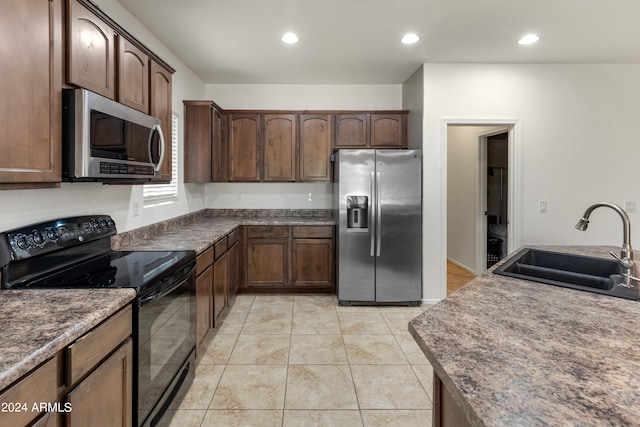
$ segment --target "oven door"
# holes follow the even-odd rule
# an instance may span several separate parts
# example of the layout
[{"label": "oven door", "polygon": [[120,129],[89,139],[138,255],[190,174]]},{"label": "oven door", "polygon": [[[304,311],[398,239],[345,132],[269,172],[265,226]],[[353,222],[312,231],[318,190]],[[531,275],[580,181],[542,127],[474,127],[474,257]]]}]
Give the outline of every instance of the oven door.
[{"label": "oven door", "polygon": [[195,260],[189,266],[181,269],[178,276],[166,279],[157,285],[155,291],[140,296],[138,302],[137,357],[138,361],[137,414],[138,425],[155,425],[162,417],[175,395],[182,386],[188,387],[194,376],[195,332]]}]

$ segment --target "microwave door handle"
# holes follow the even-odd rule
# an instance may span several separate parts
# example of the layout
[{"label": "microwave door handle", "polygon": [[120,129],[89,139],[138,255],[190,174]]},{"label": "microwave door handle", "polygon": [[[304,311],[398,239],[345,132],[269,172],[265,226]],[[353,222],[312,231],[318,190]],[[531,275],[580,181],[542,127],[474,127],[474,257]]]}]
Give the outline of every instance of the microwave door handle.
[{"label": "microwave door handle", "polygon": [[[155,171],[159,171],[163,162],[165,154],[165,142],[163,133],[160,125],[156,124],[153,128],[153,132],[157,132],[159,136],[160,150],[160,157],[158,162],[155,166]],[[149,137],[149,160],[153,163],[152,153],[153,133]]]}]

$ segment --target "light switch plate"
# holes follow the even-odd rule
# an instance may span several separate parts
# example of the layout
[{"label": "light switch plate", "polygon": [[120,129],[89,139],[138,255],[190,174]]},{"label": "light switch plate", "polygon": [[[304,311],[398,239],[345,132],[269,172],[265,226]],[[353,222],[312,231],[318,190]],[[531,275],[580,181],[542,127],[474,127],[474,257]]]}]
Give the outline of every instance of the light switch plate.
[{"label": "light switch plate", "polygon": [[542,213],[546,213],[548,210],[548,204],[547,200],[540,200],[539,203],[539,212]]}]

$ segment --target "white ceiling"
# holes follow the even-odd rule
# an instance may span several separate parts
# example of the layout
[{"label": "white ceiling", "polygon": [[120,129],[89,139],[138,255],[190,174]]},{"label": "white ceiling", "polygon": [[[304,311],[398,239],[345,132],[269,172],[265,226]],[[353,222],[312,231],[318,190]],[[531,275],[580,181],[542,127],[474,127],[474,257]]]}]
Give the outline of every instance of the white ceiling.
[{"label": "white ceiling", "polygon": [[[118,0],[206,83],[252,84],[401,84],[423,63],[434,62],[631,63],[640,63],[640,0]],[[536,45],[520,46],[516,41],[523,35],[533,32],[542,37]],[[414,32],[422,38],[417,44],[407,47],[398,41],[406,32]],[[285,45],[279,39],[287,30],[297,33],[301,41],[295,45]]]}]

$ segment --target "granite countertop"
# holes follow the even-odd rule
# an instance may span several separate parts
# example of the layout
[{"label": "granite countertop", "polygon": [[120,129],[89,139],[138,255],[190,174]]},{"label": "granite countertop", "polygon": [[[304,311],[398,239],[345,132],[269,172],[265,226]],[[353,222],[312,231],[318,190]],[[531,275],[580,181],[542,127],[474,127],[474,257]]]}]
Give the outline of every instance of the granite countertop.
[{"label": "granite countertop", "polygon": [[135,289],[104,289],[78,290],[56,289],[55,291],[39,290],[0,290],[0,356],[0,391],[25,374],[53,356],[58,352],[130,302],[135,296]]},{"label": "granite countertop", "polygon": [[112,248],[116,250],[194,250],[198,253],[203,252],[215,242],[231,232],[236,228],[243,225],[276,226],[335,225],[334,218],[323,216],[248,216],[238,215],[236,216],[200,216],[188,223],[176,225],[172,224],[163,229],[149,232],[127,232],[112,238]]},{"label": "granite countertop", "polygon": [[[448,391],[474,426],[637,425],[640,419],[640,302],[531,282],[492,274],[492,269],[409,322],[409,330],[429,360]],[[540,247],[551,250],[610,258],[609,250],[620,251],[617,247]]]}]

